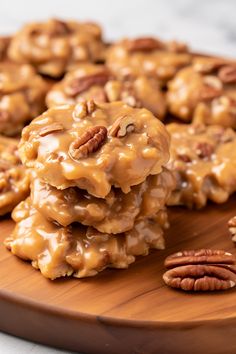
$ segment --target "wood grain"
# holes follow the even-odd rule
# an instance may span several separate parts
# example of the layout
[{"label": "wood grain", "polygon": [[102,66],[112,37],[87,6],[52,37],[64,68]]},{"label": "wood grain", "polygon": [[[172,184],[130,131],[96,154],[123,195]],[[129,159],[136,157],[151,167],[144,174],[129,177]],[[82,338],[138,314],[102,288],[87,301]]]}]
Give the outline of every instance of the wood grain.
[{"label": "wood grain", "polygon": [[[234,195],[228,203],[218,206],[212,204],[201,211],[188,211],[183,208],[174,208],[170,210],[171,227],[167,233],[166,251],[153,252],[147,257],[141,258],[127,270],[107,270],[95,277],[81,280],[71,278],[53,281],[44,278],[28,264],[11,255],[1,243],[0,252],[0,330],[42,343],[86,353],[103,354],[109,353],[114,354],[153,354],[192,353],[236,354],[236,290],[218,293],[192,294],[177,291],[166,287],[162,280],[164,257],[181,249],[206,248],[224,249],[236,254],[236,250],[230,238],[227,228],[227,220],[235,214],[236,197]],[[1,241],[10,233],[14,225],[8,218],[0,221]]]}]

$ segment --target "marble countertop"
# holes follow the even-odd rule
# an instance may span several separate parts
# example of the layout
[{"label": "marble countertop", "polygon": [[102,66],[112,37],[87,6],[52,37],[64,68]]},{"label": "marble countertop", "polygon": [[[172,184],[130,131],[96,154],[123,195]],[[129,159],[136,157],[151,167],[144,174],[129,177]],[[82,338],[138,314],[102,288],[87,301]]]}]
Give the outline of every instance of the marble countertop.
[{"label": "marble countertop", "polygon": [[[87,0],[83,2],[76,0],[41,0],[37,2],[30,0],[9,0],[0,2],[0,33],[5,34],[11,33],[18,29],[24,22],[44,19],[50,17],[60,17],[99,21],[104,27],[105,36],[109,41],[125,36],[156,35],[166,39],[178,39],[190,43],[193,50],[232,57],[236,57],[236,24],[235,20],[236,6],[236,0],[207,0],[203,1],[195,0],[121,0],[117,2],[108,0]],[[70,353],[49,348],[0,333],[0,354],[43,354]]]}]

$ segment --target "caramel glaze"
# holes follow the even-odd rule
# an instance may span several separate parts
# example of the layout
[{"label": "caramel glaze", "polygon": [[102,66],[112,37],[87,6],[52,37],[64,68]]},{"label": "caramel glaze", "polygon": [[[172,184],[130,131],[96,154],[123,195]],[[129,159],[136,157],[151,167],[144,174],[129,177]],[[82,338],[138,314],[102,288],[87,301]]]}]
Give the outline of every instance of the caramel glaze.
[{"label": "caramel glaze", "polygon": [[[97,197],[104,198],[109,194],[112,186],[121,188],[124,193],[128,193],[132,186],[142,183],[148,175],[159,174],[169,158],[169,136],[163,124],[146,109],[135,109],[121,102],[96,104],[92,113],[86,113],[81,119],[81,109],[84,110],[84,103],[68,106],[68,105],[51,108],[33,121],[23,131],[19,150],[23,163],[34,168],[39,178],[59,189],[63,189],[74,186],[84,189],[90,194]],[[97,150],[84,157],[76,159],[69,152],[70,146],[90,128],[96,126],[102,126],[108,128],[108,135],[104,142]],[[120,138],[109,135],[109,130],[114,122],[124,116],[133,121],[133,130]],[[52,127],[55,123],[61,127],[62,131],[53,131],[46,136],[41,134],[42,130]]]},{"label": "caramel glaze", "polygon": [[176,188],[173,192],[168,203],[171,205],[183,205],[200,208],[206,205],[208,199],[216,203],[223,203],[229,198],[230,194],[236,191],[236,134],[232,129],[214,125],[210,126],[199,125],[189,124],[191,125],[173,123],[166,126],[171,136],[171,154],[170,165],[173,169],[177,182]]},{"label": "caramel glaze", "polygon": [[11,136],[19,133],[27,121],[28,121],[40,114],[45,110],[45,98],[48,88],[48,84],[35,72],[34,68],[29,65],[23,65],[7,62],[2,62],[0,65],[0,70],[1,74],[0,79],[0,133]]},{"label": "caramel glaze", "polygon": [[79,222],[85,225],[92,226],[100,232],[116,234],[132,229],[136,220],[142,217],[153,217],[159,210],[163,208],[175,184],[173,176],[166,168],[158,175],[147,177],[146,181],[139,185],[132,187],[130,192],[126,194],[122,193],[121,190],[113,187],[108,195],[105,199],[95,198],[84,191],[74,187],[63,190],[59,190],[34,177],[31,187],[31,198],[33,206],[47,219],[53,221],[57,221],[60,225],[67,226],[74,222]]},{"label": "caramel glaze", "polygon": [[[217,75],[214,65],[216,66],[219,61],[217,58],[195,58],[192,65],[181,70],[177,74],[168,84],[167,99],[168,108],[172,114],[186,122],[202,123],[208,125],[221,125],[225,127],[229,127],[236,128],[236,86],[235,82],[229,83],[223,83]],[[230,66],[232,62],[222,59],[221,65]]]},{"label": "caramel glaze", "polygon": [[123,234],[115,235],[103,234],[99,232],[91,227],[86,227],[76,223],[68,227],[63,227],[55,223],[48,221],[44,216],[34,209],[29,198],[24,202],[20,203],[13,212],[13,218],[17,223],[12,235],[6,239],[5,244],[12,253],[23,259],[32,261],[32,265],[40,270],[45,277],[53,279],[63,276],[68,276],[72,275],[79,278],[93,276],[107,267],[120,268],[126,268],[135,261],[135,256],[147,255],[150,248],[160,249],[164,249],[163,228],[168,227],[166,210],[161,210],[152,218],[141,218],[136,221],[133,229]]},{"label": "caramel glaze", "polygon": [[29,191],[30,177],[28,172],[25,167],[21,163],[17,151],[18,140],[1,136],[0,137],[0,215],[3,215],[11,211],[19,202],[23,200],[29,195]]}]

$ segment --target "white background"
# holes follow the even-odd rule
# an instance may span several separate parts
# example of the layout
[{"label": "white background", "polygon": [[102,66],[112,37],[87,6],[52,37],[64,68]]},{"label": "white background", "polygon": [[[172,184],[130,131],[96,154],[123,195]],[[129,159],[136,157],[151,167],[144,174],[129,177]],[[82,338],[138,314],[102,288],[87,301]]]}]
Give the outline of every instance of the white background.
[{"label": "white background", "polygon": [[[170,39],[179,39],[191,43],[191,47],[196,50],[236,57],[236,0],[121,0],[117,1],[105,0],[0,0],[0,32],[5,34],[13,32],[19,28],[24,22],[44,19],[48,17],[59,17],[99,21],[104,27],[105,36],[109,41],[121,37],[151,34]],[[0,354],[46,354],[65,353],[28,342],[0,333]]]}]

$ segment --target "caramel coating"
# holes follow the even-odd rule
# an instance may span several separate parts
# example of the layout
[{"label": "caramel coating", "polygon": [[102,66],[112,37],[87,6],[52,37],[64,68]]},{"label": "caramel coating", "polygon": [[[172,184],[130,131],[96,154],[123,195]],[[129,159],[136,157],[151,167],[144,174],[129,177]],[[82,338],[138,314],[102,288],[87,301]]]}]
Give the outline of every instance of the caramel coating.
[{"label": "caramel coating", "polygon": [[48,85],[35,71],[30,65],[20,65],[8,62],[0,63],[0,133],[7,135],[14,135],[20,132],[24,125],[33,118],[34,118],[43,112],[45,108],[45,97],[48,89]]},{"label": "caramel coating", "polygon": [[176,42],[162,42],[158,39],[149,38],[146,42],[144,37],[139,39],[124,39],[111,46],[107,54],[107,64],[110,71],[116,75],[119,79],[130,78],[135,78],[142,75],[156,79],[163,85],[176,74],[177,71],[187,65],[191,62],[191,56],[188,52],[186,46],[181,45]]},{"label": "caramel coating", "polygon": [[43,216],[49,220],[57,222],[65,227],[75,222],[79,222],[85,225],[92,226],[100,232],[116,234],[132,229],[137,218],[144,217],[154,217],[158,211],[163,208],[175,184],[173,175],[166,169],[158,175],[147,177],[146,181],[139,185],[132,187],[130,192],[126,194],[122,193],[120,189],[112,188],[106,199],[95,198],[84,191],[74,187],[63,190],[59,190],[47,184],[36,178],[33,179],[31,186],[31,200],[33,205]]},{"label": "caramel coating", "polygon": [[76,63],[89,61],[94,62],[102,60],[104,53],[105,47],[102,41],[102,36],[101,29],[97,24],[86,22],[82,23],[73,21],[62,21],[58,19],[49,19],[48,21],[39,23],[31,23],[24,26],[14,37],[8,49],[8,55],[13,61],[21,63],[29,63],[35,66],[39,73],[55,78],[60,77],[72,66]]},{"label": "caramel coating", "polygon": [[7,52],[11,39],[11,37],[3,36],[1,36],[0,39],[0,60],[2,61],[7,59]]},{"label": "caramel coating", "polygon": [[114,78],[105,66],[86,63],[77,66],[77,68],[67,73],[63,80],[53,86],[47,95],[46,99],[47,105],[50,108],[56,105],[67,104],[73,104],[85,99],[92,99],[97,103],[107,102],[122,101],[133,107],[143,107],[149,110],[160,119],[164,118],[166,111],[166,102],[165,97],[160,87],[156,81],[150,78],[144,76],[140,76],[133,80],[120,81]]},{"label": "caramel coating", "polygon": [[[34,120],[23,131],[19,150],[23,163],[35,169],[38,177],[56,188],[61,189],[76,186],[86,191],[95,197],[104,198],[109,194],[112,186],[121,188],[124,193],[128,193],[132,186],[142,183],[148,175],[159,174],[169,158],[169,136],[163,124],[146,109],[135,109],[121,102],[97,104],[88,101],[72,105],[59,106],[50,109]],[[132,132],[128,132],[124,137],[113,137],[108,134],[106,140],[95,150],[89,147],[91,153],[87,156],[76,158],[76,155],[70,153],[75,141],[93,127],[104,126],[108,131],[120,116],[128,116],[133,119],[135,128]],[[50,128],[52,125],[52,133],[45,136],[39,135],[45,127]],[[56,122],[62,125],[62,131],[53,131]]]},{"label": "caramel coating", "polygon": [[210,58],[195,58],[192,65],[179,71],[175,77],[168,84],[167,101],[170,112],[182,120],[187,122],[192,121],[196,123],[202,123],[208,125],[218,124],[227,127],[236,128],[236,77],[231,68],[236,68],[236,64],[226,60]]},{"label": "caramel coating", "polygon": [[15,139],[8,138],[0,136],[0,215],[3,215],[7,213],[12,211],[15,206],[21,201],[26,198],[29,193],[29,184],[30,182],[29,175],[24,166],[23,167],[18,156],[17,149],[18,141]]},{"label": "caramel coating", "polygon": [[229,198],[230,194],[236,191],[236,133],[231,129],[213,125],[208,127],[201,125],[189,125],[172,123],[166,127],[171,136],[171,144],[170,153],[171,155],[170,164],[173,168],[177,183],[176,187],[171,196],[169,202],[170,205],[185,205],[191,208],[193,207],[200,208],[205,206],[208,199],[216,203],[223,203]]},{"label": "caramel coating", "polygon": [[75,224],[69,227],[62,227],[54,223],[48,221],[38,212],[32,206],[29,199],[17,206],[13,213],[13,218],[17,223],[12,235],[5,241],[5,245],[10,249],[12,253],[23,259],[32,261],[32,265],[40,270],[43,275],[48,278],[53,279],[63,276],[68,276],[72,275],[79,278],[93,276],[107,267],[118,268],[126,268],[135,261],[135,257],[140,255],[144,256],[148,254],[150,248],[163,249],[164,245],[163,232],[163,228],[167,227],[166,211],[162,210],[156,215],[154,219],[143,219],[137,220],[133,229],[123,234],[115,235],[103,234],[90,227],[85,227],[79,224]]}]

